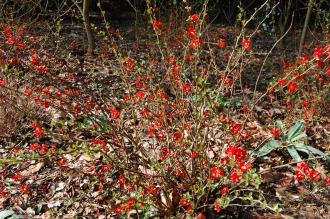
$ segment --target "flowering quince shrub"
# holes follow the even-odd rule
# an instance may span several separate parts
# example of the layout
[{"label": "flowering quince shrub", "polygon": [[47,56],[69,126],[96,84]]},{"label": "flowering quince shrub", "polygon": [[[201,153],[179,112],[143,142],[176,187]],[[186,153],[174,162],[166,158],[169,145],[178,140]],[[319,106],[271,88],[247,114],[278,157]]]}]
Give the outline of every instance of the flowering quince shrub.
[{"label": "flowering quince shrub", "polygon": [[[165,217],[188,215],[204,219],[208,214],[220,214],[226,209],[247,206],[255,206],[274,211],[279,210],[275,207],[268,205],[261,189],[262,179],[249,154],[248,147],[255,130],[236,118],[237,107],[232,100],[235,91],[240,85],[239,65],[240,59],[253,53],[253,42],[251,36],[238,38],[236,45],[232,45],[222,36],[218,36],[211,45],[207,43],[208,35],[202,31],[205,26],[205,13],[190,15],[183,27],[157,20],[150,11],[150,30],[154,31],[156,42],[150,46],[150,55],[144,60],[123,54],[113,44],[111,48],[103,48],[101,56],[103,63],[116,73],[120,87],[112,97],[86,86],[78,86],[78,78],[71,67],[53,56],[51,52],[41,48],[19,25],[1,24],[0,33],[0,62],[3,67],[0,82],[1,92],[11,92],[35,102],[36,106],[48,112],[53,110],[62,114],[48,125],[39,120],[31,122],[32,142],[25,146],[15,145],[9,147],[10,155],[0,162],[1,179],[0,191],[3,208],[8,208],[22,202],[22,196],[31,202],[38,196],[47,199],[43,195],[52,185],[38,183],[38,175],[28,174],[22,170],[33,164],[42,162],[64,172],[69,172],[84,178],[85,185],[76,189],[88,191],[87,197],[91,198],[95,191],[108,203],[103,209],[107,214],[125,217],[136,215],[147,218],[156,216]],[[294,67],[294,73],[285,67],[285,74],[267,91],[272,95],[283,95],[293,101],[298,98],[293,97],[305,89],[310,93],[304,93],[305,97],[310,100],[307,111],[313,113],[326,93],[324,89],[328,82],[328,51],[322,47],[322,54],[317,53],[318,61],[310,69],[307,64]],[[214,44],[216,49],[226,51],[227,73],[221,73],[217,69],[212,52],[205,52],[206,48]],[[320,173],[308,166],[308,163],[301,163],[295,172],[299,181],[310,179],[318,181]],[[17,87],[9,86],[7,78],[14,78],[18,81],[30,85],[23,89],[18,82]],[[8,185],[20,185],[20,191],[11,192]],[[86,160],[76,167],[75,163],[82,155]],[[248,113],[248,106],[244,103],[240,112]],[[281,136],[279,130],[271,130],[275,137]],[[215,76],[213,86],[208,80]],[[312,91],[307,89],[310,83],[314,86]],[[310,64],[316,60],[312,59],[304,62]],[[115,61],[109,59],[110,55],[116,57]],[[307,70],[316,74],[305,73]]]}]

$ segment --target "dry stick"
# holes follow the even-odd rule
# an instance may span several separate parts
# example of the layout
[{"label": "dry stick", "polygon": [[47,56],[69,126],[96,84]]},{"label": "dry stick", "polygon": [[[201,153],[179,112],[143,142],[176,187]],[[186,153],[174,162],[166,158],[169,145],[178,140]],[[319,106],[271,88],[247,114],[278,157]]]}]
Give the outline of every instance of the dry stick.
[{"label": "dry stick", "polygon": [[[258,12],[262,10],[263,7],[265,7],[269,0],[266,0],[251,16],[247,21],[242,28],[240,33],[236,40],[235,44],[230,54],[231,54],[227,63],[227,65],[225,69],[225,78],[228,76],[229,72],[233,71],[234,70],[230,70],[231,62],[234,56],[234,53],[236,49],[237,49],[239,44],[239,40],[241,39],[243,32],[245,28],[255,17],[258,13]],[[224,85],[224,81],[222,80],[218,90],[222,90],[222,89]],[[216,97],[216,102],[218,102],[218,101],[220,93],[219,91],[218,94]],[[274,9],[279,3],[277,3],[272,9],[270,12],[271,13]],[[240,54],[239,58],[237,59],[238,61],[243,54]],[[236,68],[236,64],[235,64],[232,69]],[[215,85],[218,86],[219,82]],[[258,27],[261,25],[260,23]]]},{"label": "dry stick", "polygon": [[305,159],[302,161],[298,161],[290,162],[290,163],[277,166],[268,168],[261,171],[260,173],[264,173],[272,170],[284,168],[289,167],[294,164],[295,164],[307,161],[315,160],[319,159],[323,159],[327,157],[328,156],[330,155],[328,154],[326,154],[322,156],[319,156],[311,158]]},{"label": "dry stick", "polygon": [[253,98],[252,102],[253,102],[252,106],[250,110],[251,114],[253,112],[253,108],[254,108],[256,104],[255,100],[256,98],[256,94],[258,83],[260,79],[263,68],[269,56],[275,48],[280,41],[288,34],[292,26],[293,22],[293,16],[291,22],[289,29],[285,32],[285,34],[280,37],[274,44],[271,49],[267,54],[260,69],[256,82],[254,89]]},{"label": "dry stick", "polygon": [[[279,83],[278,82],[276,83],[268,89],[267,90],[264,94],[263,94],[256,100],[254,105],[255,105],[268,94],[269,91],[276,87]],[[306,72],[307,74],[309,70],[313,69],[316,65],[311,65],[311,67],[310,67],[305,71],[301,74],[300,75],[302,76],[306,74]],[[282,79],[285,79],[289,77],[291,72],[293,72],[297,69],[293,69],[295,70],[290,71],[288,75]],[[312,61],[316,60],[314,59],[310,60]]]}]

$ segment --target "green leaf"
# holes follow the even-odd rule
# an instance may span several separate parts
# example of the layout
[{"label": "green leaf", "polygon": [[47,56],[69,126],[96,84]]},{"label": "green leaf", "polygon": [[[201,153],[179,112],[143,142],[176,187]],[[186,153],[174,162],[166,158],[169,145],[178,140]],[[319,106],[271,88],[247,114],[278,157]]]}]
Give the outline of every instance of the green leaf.
[{"label": "green leaf", "polygon": [[281,145],[282,144],[278,141],[276,140],[272,140],[274,141],[271,141],[267,143],[256,152],[254,152],[250,155],[258,155],[256,156],[260,157],[264,156],[268,154],[273,150]]},{"label": "green leaf", "polygon": [[285,132],[285,128],[281,120],[276,120],[275,122],[275,126],[280,129],[283,134]]},{"label": "green leaf", "polygon": [[0,214],[0,219],[4,219],[15,214],[15,212],[11,210],[4,210],[6,211],[1,211]]},{"label": "green leaf", "polygon": [[291,138],[290,140],[293,142],[298,140],[304,137],[307,137],[306,133],[304,132],[302,133],[301,133],[297,135],[296,136]]},{"label": "green leaf", "polygon": [[296,149],[296,150],[301,151],[307,154],[309,154],[309,156],[313,154],[308,150],[307,145],[306,145],[303,143],[297,143],[295,144],[294,145]]},{"label": "green leaf", "polygon": [[287,134],[287,139],[290,140],[295,137],[301,134],[302,133],[303,133],[302,129],[304,128],[305,124],[305,123],[301,121],[297,121],[299,122],[296,122],[294,126],[291,128]]},{"label": "green leaf", "polygon": [[289,153],[294,160],[298,162],[301,162],[302,160],[300,156],[294,146],[290,146],[287,148]]}]

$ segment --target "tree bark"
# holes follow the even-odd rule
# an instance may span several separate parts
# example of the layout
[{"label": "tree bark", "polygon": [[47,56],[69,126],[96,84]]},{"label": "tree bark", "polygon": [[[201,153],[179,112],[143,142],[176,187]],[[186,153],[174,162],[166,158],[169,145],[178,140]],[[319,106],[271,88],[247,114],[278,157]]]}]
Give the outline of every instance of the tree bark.
[{"label": "tree bark", "polygon": [[86,33],[88,42],[88,46],[87,53],[90,55],[92,55],[95,47],[94,37],[92,32],[90,19],[89,14],[90,7],[91,1],[92,0],[84,0],[83,3],[83,20]]},{"label": "tree bark", "polygon": [[306,33],[308,25],[310,19],[311,13],[313,6],[314,0],[309,0],[307,12],[304,23],[304,25],[300,41],[299,50],[298,56],[300,56],[303,50],[304,45],[305,41]]}]

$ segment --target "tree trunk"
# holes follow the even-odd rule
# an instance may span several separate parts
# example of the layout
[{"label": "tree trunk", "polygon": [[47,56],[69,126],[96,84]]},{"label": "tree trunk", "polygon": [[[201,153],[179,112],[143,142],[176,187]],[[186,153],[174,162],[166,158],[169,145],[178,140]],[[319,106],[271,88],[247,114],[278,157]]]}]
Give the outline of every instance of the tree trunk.
[{"label": "tree trunk", "polygon": [[88,42],[88,46],[87,53],[90,55],[94,54],[93,53],[94,47],[95,49],[95,44],[93,34],[92,32],[90,19],[89,14],[91,0],[84,0],[83,3],[83,20],[86,33]]},{"label": "tree trunk", "polygon": [[[287,26],[290,15],[292,4],[292,0],[288,0],[287,5],[285,2],[283,8],[283,13],[281,14],[280,21],[280,27],[279,25],[280,31],[280,37],[282,37],[286,31]],[[280,50],[283,51],[284,51],[284,39],[282,39],[279,43]]]},{"label": "tree trunk", "polygon": [[300,41],[299,50],[298,56],[300,56],[303,50],[304,45],[305,41],[306,33],[308,25],[310,19],[311,13],[313,6],[314,1],[313,0],[309,0],[307,12],[305,19],[304,25]]}]

